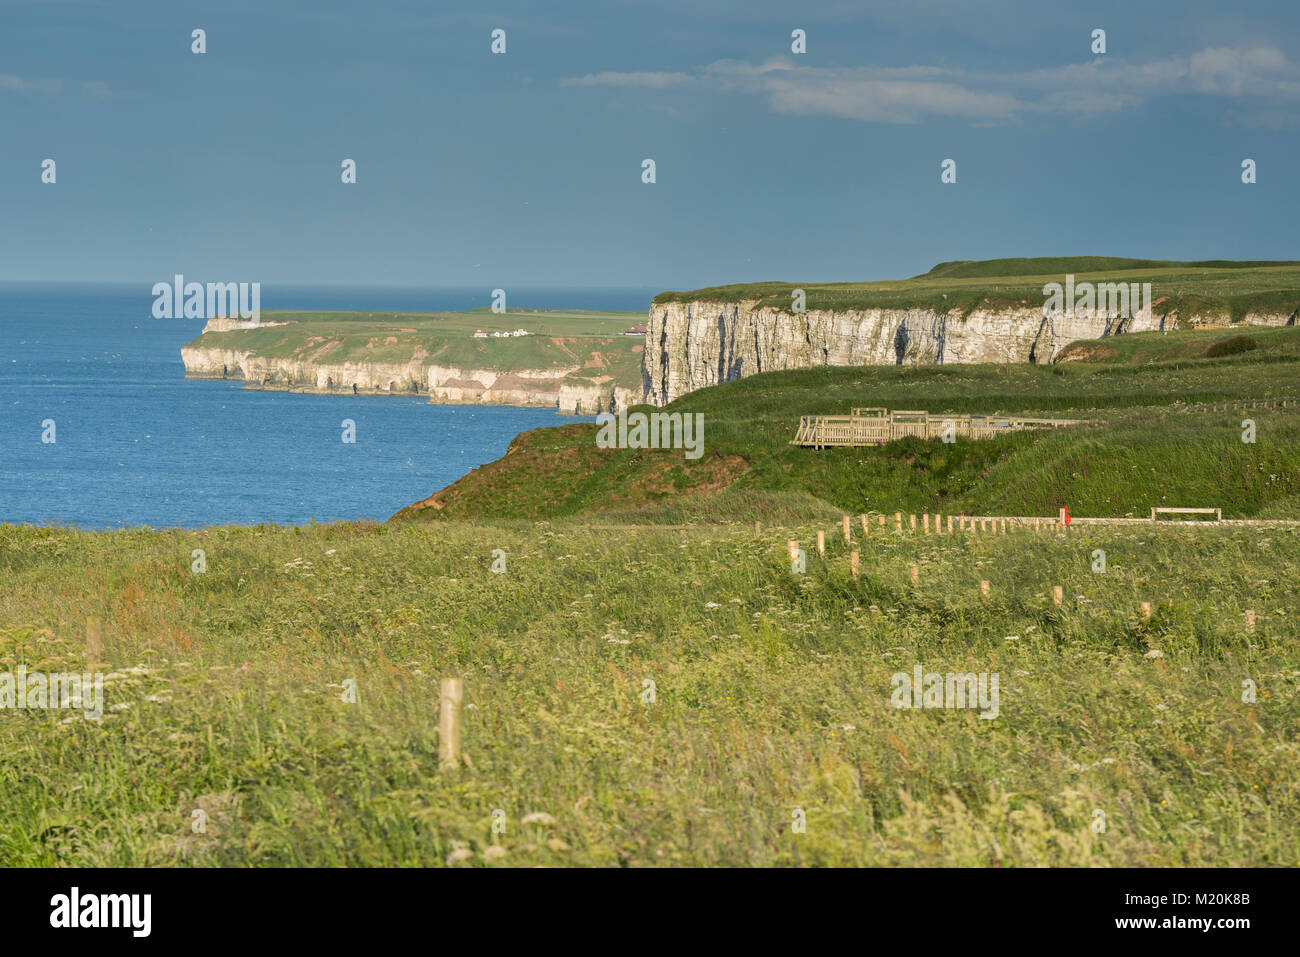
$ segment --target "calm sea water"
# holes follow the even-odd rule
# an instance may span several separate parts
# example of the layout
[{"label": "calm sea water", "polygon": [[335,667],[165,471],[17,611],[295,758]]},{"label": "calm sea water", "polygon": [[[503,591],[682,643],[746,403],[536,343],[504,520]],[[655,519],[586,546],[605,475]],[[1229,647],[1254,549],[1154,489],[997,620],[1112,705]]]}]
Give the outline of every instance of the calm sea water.
[{"label": "calm sea water", "polygon": [[[271,521],[282,524],[365,518],[383,519],[503,454],[511,439],[523,430],[591,419],[563,416],[544,409],[429,405],[425,397],[323,396],[245,390],[236,382],[185,379],[179,349],[201,332],[203,320],[152,319],[149,284],[127,287],[59,286],[0,283],[0,521],[98,528],[141,525],[193,527]],[[262,310],[288,308],[429,311],[457,311],[489,304],[490,289],[297,289],[262,285]],[[512,307],[645,310],[655,290],[510,289]],[[356,444],[341,442],[343,419],[356,421]],[[43,421],[53,419],[56,442],[42,443]]]}]

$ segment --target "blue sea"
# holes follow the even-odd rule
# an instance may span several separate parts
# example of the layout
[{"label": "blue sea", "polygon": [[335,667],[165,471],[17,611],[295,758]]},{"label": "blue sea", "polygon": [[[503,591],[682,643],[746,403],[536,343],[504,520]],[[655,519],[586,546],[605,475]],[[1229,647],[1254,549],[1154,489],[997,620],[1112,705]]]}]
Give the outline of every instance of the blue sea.
[{"label": "blue sea", "polygon": [[[88,529],[143,526],[192,528],[215,524],[296,524],[369,518],[381,520],[502,455],[515,435],[532,428],[589,420],[535,408],[430,405],[426,397],[314,395],[245,390],[240,382],[186,379],[179,349],[201,333],[203,319],[153,319],[151,285],[109,286],[0,283],[0,522],[70,525]],[[262,309],[461,311],[489,304],[490,289],[279,287],[262,284]],[[646,310],[655,289],[510,289],[512,307]],[[356,422],[356,444],[342,442],[344,418]],[[47,420],[52,420],[54,443],[42,442]]]}]

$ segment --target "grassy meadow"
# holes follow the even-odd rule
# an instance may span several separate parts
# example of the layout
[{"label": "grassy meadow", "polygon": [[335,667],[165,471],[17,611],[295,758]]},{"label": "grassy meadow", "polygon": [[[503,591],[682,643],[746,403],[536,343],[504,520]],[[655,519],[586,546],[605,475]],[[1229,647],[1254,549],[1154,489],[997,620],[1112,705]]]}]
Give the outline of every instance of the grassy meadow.
[{"label": "grassy meadow", "polygon": [[1300,306],[1300,261],[1225,261],[1183,262],[1085,256],[948,262],[936,265],[930,272],[909,279],[866,282],[805,283],[775,281],[733,284],[688,291],[663,292],[655,298],[656,303],[697,300],[764,302],[770,309],[789,310],[794,288],[804,289],[808,310],[895,308],[961,309],[964,315],[977,308],[993,309],[1020,306],[1043,306],[1043,285],[1074,274],[1077,282],[1151,283],[1154,309],[1159,316],[1177,312],[1180,322],[1202,319],[1227,319],[1240,323],[1249,312],[1292,313]]},{"label": "grassy meadow", "polygon": [[[1296,743],[1300,531],[1152,527],[991,535],[854,534],[863,573],[854,581],[836,521],[754,529],[752,524],[605,528],[579,523],[341,525],[105,533],[0,526],[0,659],[5,669],[81,670],[86,617],[103,619],[107,680],[102,721],[71,711],[7,712],[0,723],[0,860],[9,865],[936,865],[1007,866],[1295,865],[1300,862],[1300,743]],[[890,707],[892,674],[923,669],[1000,675],[1000,713]],[[465,679],[464,767],[438,771],[438,686],[444,673]],[[794,574],[784,553],[787,537],[809,548],[806,574]],[[812,546],[816,527],[830,532],[824,561]],[[207,573],[191,572],[193,549],[206,551]],[[505,573],[492,573],[493,549],[505,550]],[[1242,702],[1244,680],[1257,683],[1256,702]],[[1092,572],[1096,548],[1107,552],[1105,573]],[[203,834],[190,828],[195,809],[208,815]],[[1258,613],[1253,634],[1243,625],[1245,608]],[[795,808],[804,812],[806,831],[794,833]],[[341,700],[350,678],[358,699]]]}]

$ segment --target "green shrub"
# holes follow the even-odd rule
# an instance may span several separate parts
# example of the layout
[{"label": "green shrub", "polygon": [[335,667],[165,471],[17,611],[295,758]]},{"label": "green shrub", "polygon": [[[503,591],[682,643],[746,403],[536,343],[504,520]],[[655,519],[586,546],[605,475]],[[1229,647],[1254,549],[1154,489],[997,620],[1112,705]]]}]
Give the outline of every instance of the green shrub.
[{"label": "green shrub", "polygon": [[1238,354],[1258,349],[1258,344],[1254,338],[1246,335],[1239,335],[1215,342],[1206,349],[1205,356],[1211,358]]}]

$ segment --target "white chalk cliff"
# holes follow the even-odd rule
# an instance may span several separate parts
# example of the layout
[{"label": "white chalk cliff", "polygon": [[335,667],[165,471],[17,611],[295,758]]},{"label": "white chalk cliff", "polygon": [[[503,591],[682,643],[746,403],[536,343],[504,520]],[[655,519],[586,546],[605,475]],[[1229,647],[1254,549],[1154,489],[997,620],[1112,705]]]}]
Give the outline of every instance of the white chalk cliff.
[{"label": "white chalk cliff", "polygon": [[[831,366],[1049,362],[1070,342],[1129,332],[1157,330],[1186,325],[1173,310],[1162,312],[1160,301],[1125,319],[1063,314],[1045,318],[1043,304],[941,312],[929,308],[817,310],[795,315],[759,301],[731,302],[697,300],[653,304],[650,310],[643,361],[643,401],[660,406],[696,389],[768,371]],[[1249,314],[1247,324],[1284,325],[1295,322],[1295,312]],[[1229,324],[1227,317],[1197,317],[1197,324]]]},{"label": "white chalk cliff", "polygon": [[[590,415],[640,401],[638,390],[616,385],[610,376],[570,377],[585,371],[579,362],[569,367],[510,371],[430,365],[419,354],[404,362],[332,362],[322,359],[277,358],[260,356],[243,349],[191,344],[180,349],[187,377],[242,379],[250,387],[303,392],[351,394],[355,389],[358,393],[425,394],[436,404],[491,404],[553,408],[564,414]],[[234,325],[232,320],[212,319],[204,329],[204,333],[255,328],[249,323]]]}]

